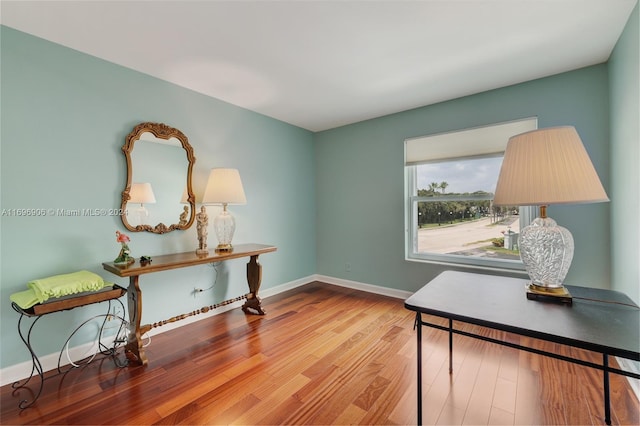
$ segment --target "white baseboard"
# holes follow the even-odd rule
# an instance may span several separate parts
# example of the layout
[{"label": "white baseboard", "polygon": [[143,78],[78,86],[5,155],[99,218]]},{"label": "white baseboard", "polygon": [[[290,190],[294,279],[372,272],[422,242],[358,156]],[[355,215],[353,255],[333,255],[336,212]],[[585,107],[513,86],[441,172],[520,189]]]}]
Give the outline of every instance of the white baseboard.
[{"label": "white baseboard", "polygon": [[[319,275],[313,275],[266,289],[260,292],[260,298],[266,298],[290,290],[315,281],[319,281],[344,287],[397,298],[408,298],[412,293],[357,282]],[[171,323],[150,330],[146,337],[151,338],[156,335],[185,326],[242,306],[244,300],[232,303],[199,315],[188,317],[183,320]],[[30,374],[32,366],[31,360],[4,368],[0,372],[0,387],[25,378]],[[90,342],[69,349],[69,358],[76,360],[85,357],[95,350],[96,342]],[[56,369],[58,365],[59,352],[38,357],[44,372]],[[113,337],[103,339],[103,343],[108,346],[112,344]],[[61,366],[69,365],[68,359],[64,353]]]},{"label": "white baseboard", "polygon": [[400,299],[405,299],[409,297],[414,293],[385,287],[384,287],[358,282],[320,275],[316,275],[315,280],[339,286],[363,291],[365,292],[377,294]]},{"label": "white baseboard", "polygon": [[[358,282],[316,274],[277,286],[266,289],[260,292],[260,298],[267,298],[312,282],[317,281],[348,288],[395,298],[404,299],[409,297],[414,293]],[[153,329],[147,334],[151,337],[228,311],[241,307],[245,301],[241,300],[210,311],[206,313],[191,317]],[[32,363],[28,361],[0,369],[0,387],[28,377],[32,367]],[[80,359],[95,351],[96,342],[91,342],[68,349],[71,359]],[[44,372],[57,368],[58,360],[60,354],[58,352],[39,357]],[[616,358],[622,369],[640,374],[640,364],[627,359]],[[640,401],[640,380],[628,377],[629,382],[637,397]],[[114,336],[104,338],[103,343],[108,346],[112,344]],[[62,366],[70,364],[63,360]]]},{"label": "white baseboard", "polygon": [[[391,297],[405,299],[413,293],[368,284],[319,275],[316,274],[287,283],[263,290],[259,294],[262,299],[267,298],[304,285],[314,281],[318,281],[343,287]],[[244,300],[235,302],[199,315],[188,317],[183,320],[167,324],[161,327],[155,328],[149,331],[148,336],[152,336],[187,325],[243,306]]]},{"label": "white baseboard", "polygon": [[[242,306],[244,300],[232,303],[199,315],[188,317],[183,320],[167,324],[163,326],[152,329],[145,337],[151,337],[222,313]],[[0,387],[27,378],[32,370],[32,361],[26,361],[21,363],[4,368],[0,370]],[[315,276],[310,276],[261,291],[259,294],[262,299],[271,296],[293,289],[316,280]],[[69,348],[69,358],[76,360],[81,359],[95,352],[96,342],[90,342],[88,343]],[[56,352],[38,357],[44,372],[55,370],[58,366],[59,352]],[[103,338],[103,342],[108,348],[113,342],[114,336]],[[67,355],[62,355],[61,367],[70,364]]]},{"label": "white baseboard", "polygon": [[[148,336],[153,336],[208,318],[240,307],[244,304],[244,299],[236,302],[213,309],[205,313],[189,317],[182,320],[164,325],[164,326],[155,328],[149,331]],[[304,278],[263,290],[262,289],[259,293],[260,298],[263,299],[301,286],[314,281],[313,276]]]},{"label": "white baseboard", "polygon": [[[70,364],[69,358],[76,360],[83,359],[91,355],[96,353],[97,347],[96,342],[91,342],[68,348],[68,354],[57,352],[38,357],[44,373],[58,368],[58,360],[61,355],[60,368]],[[24,362],[7,367],[0,370],[0,387],[27,378],[32,370],[32,361],[26,361]],[[109,336],[102,339],[102,343],[109,348],[113,343],[115,336]],[[33,375],[37,375],[37,372]]]}]

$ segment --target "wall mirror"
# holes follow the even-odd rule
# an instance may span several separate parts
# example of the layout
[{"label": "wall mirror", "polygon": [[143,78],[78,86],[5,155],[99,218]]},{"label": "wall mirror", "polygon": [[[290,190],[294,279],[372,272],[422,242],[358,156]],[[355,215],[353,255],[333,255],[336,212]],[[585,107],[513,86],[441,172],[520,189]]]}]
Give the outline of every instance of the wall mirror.
[{"label": "wall mirror", "polygon": [[193,150],[184,134],[179,130],[162,123],[145,122],[137,125],[127,137],[122,150],[126,157],[127,169],[127,180],[122,196],[122,211],[126,212],[121,216],[125,228],[131,231],[145,231],[161,234],[176,230],[186,230],[193,224],[195,217],[195,198],[192,186],[192,171],[195,161]]}]

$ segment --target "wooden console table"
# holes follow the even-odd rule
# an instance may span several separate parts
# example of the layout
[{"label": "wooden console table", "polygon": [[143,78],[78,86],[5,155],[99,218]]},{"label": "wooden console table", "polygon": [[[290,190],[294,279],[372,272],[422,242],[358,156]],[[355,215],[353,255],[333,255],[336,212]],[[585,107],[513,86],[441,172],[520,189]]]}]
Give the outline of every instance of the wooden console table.
[{"label": "wooden console table", "polygon": [[[117,265],[112,262],[106,262],[102,264],[104,269],[121,277],[129,277],[128,298],[129,331],[126,352],[130,362],[145,365],[149,363],[144,351],[141,337],[153,328],[194,315],[207,312],[211,309],[240,300],[247,299],[242,308],[245,313],[255,310],[257,314],[265,315],[258,293],[261,282],[262,272],[262,267],[257,260],[259,255],[278,250],[273,246],[258,244],[240,244],[234,246],[233,251],[228,253],[211,253],[198,256],[195,251],[182,253],[154,256],[151,262],[142,263],[138,260],[128,265]],[[249,293],[243,296],[213,305],[157,323],[141,326],[142,308],[142,292],[139,285],[139,279],[140,275],[205,264],[237,259],[250,256],[250,260],[247,266],[247,278],[249,289]]]}]

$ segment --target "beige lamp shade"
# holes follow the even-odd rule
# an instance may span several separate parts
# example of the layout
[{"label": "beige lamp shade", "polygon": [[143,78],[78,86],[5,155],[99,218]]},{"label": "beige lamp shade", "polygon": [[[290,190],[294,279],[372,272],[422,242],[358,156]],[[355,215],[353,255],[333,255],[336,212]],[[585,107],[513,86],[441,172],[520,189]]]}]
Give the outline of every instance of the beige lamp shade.
[{"label": "beige lamp shade", "polygon": [[130,194],[130,202],[134,203],[145,204],[152,204],[156,202],[156,200],[150,183],[133,183],[131,187]]},{"label": "beige lamp shade", "polygon": [[493,202],[496,206],[542,205],[604,202],[609,200],[579,136],[575,128],[571,126],[563,126],[536,130],[519,134],[510,138],[506,148]]},{"label": "beige lamp shade", "polygon": [[237,169],[221,168],[215,168],[211,170],[203,197],[202,204],[208,205],[217,204],[246,204],[246,199],[243,187],[239,173]]}]

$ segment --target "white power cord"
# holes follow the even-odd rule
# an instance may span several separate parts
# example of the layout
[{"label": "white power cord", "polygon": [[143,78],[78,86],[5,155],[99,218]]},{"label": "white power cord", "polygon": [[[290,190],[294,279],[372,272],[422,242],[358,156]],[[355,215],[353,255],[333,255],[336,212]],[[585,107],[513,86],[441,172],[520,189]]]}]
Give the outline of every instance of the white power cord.
[{"label": "white power cord", "polygon": [[211,267],[214,268],[215,272],[215,278],[213,284],[209,287],[204,289],[200,288],[194,288],[194,289],[193,293],[195,298],[197,293],[202,293],[200,292],[208,291],[214,288],[215,288],[217,282],[219,270],[218,269],[219,265],[223,262],[215,262],[207,264]]},{"label": "white power cord", "polygon": [[77,327],[76,328],[67,339],[61,352],[58,363],[59,368],[63,351],[66,354],[68,363],[77,368],[81,364],[77,364],[71,357],[69,351],[69,344],[74,335],[83,327],[88,323],[99,318],[104,318],[103,323],[98,332],[94,345],[95,349],[89,359],[84,363],[86,364],[90,363],[100,351],[103,334],[105,328],[104,326],[109,319],[116,319],[119,323],[119,329],[114,338],[114,349],[116,348],[118,343],[126,342],[126,325],[129,323],[122,317],[110,313],[106,314],[97,315],[86,320]]}]

